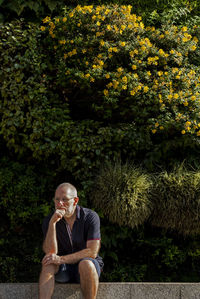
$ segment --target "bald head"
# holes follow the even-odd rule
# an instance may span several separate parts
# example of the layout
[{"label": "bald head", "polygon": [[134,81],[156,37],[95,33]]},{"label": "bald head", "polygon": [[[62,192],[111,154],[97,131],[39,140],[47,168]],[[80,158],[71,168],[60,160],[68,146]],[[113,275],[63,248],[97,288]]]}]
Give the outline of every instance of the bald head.
[{"label": "bald head", "polygon": [[77,191],[76,189],[72,184],[68,183],[63,183],[59,185],[56,189],[56,191],[60,189],[65,190],[68,198],[73,198],[77,197]]}]

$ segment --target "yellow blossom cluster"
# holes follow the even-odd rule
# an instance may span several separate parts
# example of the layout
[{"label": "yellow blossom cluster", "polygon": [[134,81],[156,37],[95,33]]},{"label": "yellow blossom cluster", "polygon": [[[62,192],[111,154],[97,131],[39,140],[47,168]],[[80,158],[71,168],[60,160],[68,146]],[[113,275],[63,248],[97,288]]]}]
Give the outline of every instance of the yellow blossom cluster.
[{"label": "yellow blossom cluster", "polygon": [[[192,34],[186,26],[180,29],[173,25],[165,28],[145,27],[140,17],[131,13],[131,6],[111,6],[103,5],[95,6],[91,5],[85,6],[78,5],[77,7],[66,12],[64,16],[51,20],[50,16],[44,19],[40,30],[49,32],[49,37],[60,67],[59,71],[62,73],[62,68],[66,66],[66,76],[73,81],[72,76],[76,77],[76,86],[87,84],[87,88],[98,88],[98,92],[102,97],[102,105],[112,100],[119,106],[122,100],[134,111],[140,111],[142,116],[143,110],[148,111],[148,127],[153,134],[160,133],[170,126],[175,128],[182,134],[194,134],[200,137],[200,129],[198,125],[200,121],[200,71],[190,66],[188,62],[189,54],[197,51],[198,38]],[[133,105],[139,105],[136,110]],[[157,118],[151,117],[156,114]],[[138,119],[143,117],[138,115]]]}]

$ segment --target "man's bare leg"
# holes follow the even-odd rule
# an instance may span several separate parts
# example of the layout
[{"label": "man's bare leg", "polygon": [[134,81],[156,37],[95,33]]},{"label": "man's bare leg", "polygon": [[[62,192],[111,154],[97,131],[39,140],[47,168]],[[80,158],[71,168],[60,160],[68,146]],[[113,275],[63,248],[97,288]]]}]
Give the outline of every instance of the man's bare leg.
[{"label": "man's bare leg", "polygon": [[58,266],[57,266],[53,264],[49,264],[51,265],[42,266],[42,268],[39,281],[39,299],[51,299],[52,294],[53,294],[55,282],[54,274],[58,271]]},{"label": "man's bare leg", "polygon": [[99,278],[95,267],[92,261],[88,260],[82,260],[81,262],[80,260],[79,266],[80,280],[81,288],[83,296],[84,299],[95,299],[97,295],[98,288],[99,282]]}]

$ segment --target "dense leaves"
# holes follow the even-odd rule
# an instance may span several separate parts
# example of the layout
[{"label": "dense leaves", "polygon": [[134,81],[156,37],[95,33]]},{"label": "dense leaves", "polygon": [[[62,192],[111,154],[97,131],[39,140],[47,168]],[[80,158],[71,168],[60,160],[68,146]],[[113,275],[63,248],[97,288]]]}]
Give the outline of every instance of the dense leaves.
[{"label": "dense leaves", "polygon": [[[152,227],[152,224],[185,233],[198,233],[198,199],[199,181],[193,173],[188,171],[181,177],[171,180],[173,175],[170,171],[175,163],[185,160],[197,168],[199,167],[199,140],[200,136],[199,101],[200,92],[199,49],[200,32],[198,25],[198,18],[189,18],[195,10],[194,1],[190,6],[184,1],[183,9],[180,1],[168,11],[161,11],[167,3],[162,1],[160,11],[150,10],[144,24],[139,16],[132,13],[136,7],[124,6],[78,6],[72,9],[66,8],[54,19],[54,14],[60,3],[53,5],[48,1],[44,1],[53,14],[45,14],[40,26],[18,21],[0,26],[1,39],[0,44],[0,148],[2,156],[0,163],[0,181],[1,237],[0,241],[1,251],[0,263],[1,281],[37,281],[42,254],[41,247],[42,238],[41,229],[41,220],[50,210],[50,200],[57,185],[64,181],[70,181],[78,187],[81,203],[91,208],[98,207],[102,222],[102,253],[106,265],[102,280],[117,281],[198,281],[199,238],[186,238]],[[15,0],[21,7],[21,11],[12,7],[20,16],[30,8],[39,16],[44,14],[43,5],[31,8],[32,3]],[[177,208],[183,207],[183,201],[191,207],[188,221],[181,215],[173,210],[174,198],[174,191],[178,191],[177,200]],[[157,195],[149,194],[150,179],[147,171],[159,171],[167,168],[165,175],[157,173],[153,186]],[[4,8],[8,10],[8,2],[0,1]],[[121,168],[116,171],[116,163],[121,160]],[[138,167],[124,165],[127,160]],[[120,187],[120,192],[115,192],[117,182]],[[144,1],[138,1],[138,8],[142,6]],[[164,206],[161,198],[170,204]],[[137,166],[142,163],[144,171]],[[177,226],[177,221],[186,222]],[[123,248],[130,248],[129,252],[125,252]],[[25,266],[28,262],[32,271]],[[101,189],[104,195],[101,203]],[[115,223],[110,225],[108,218]],[[180,196],[187,193],[189,197]],[[192,213],[197,219],[192,219]],[[121,198],[125,204],[121,205]]]}]

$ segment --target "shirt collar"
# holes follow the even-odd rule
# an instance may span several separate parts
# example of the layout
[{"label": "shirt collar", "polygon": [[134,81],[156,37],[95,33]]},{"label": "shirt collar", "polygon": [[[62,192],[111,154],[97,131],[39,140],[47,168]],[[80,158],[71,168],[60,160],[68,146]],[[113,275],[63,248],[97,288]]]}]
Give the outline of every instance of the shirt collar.
[{"label": "shirt collar", "polygon": [[80,206],[78,204],[76,207],[76,219],[80,219]]}]

